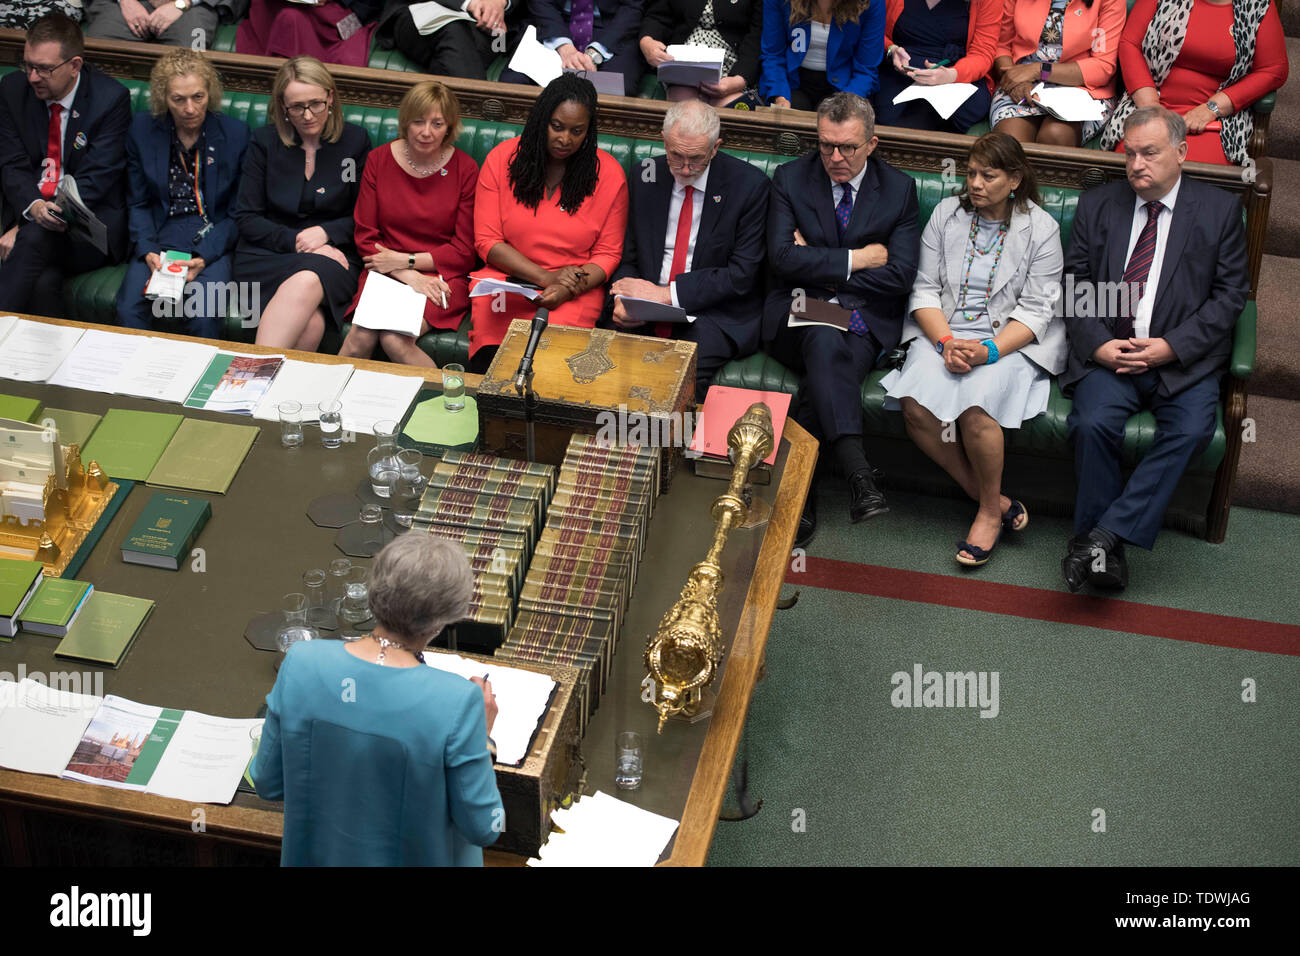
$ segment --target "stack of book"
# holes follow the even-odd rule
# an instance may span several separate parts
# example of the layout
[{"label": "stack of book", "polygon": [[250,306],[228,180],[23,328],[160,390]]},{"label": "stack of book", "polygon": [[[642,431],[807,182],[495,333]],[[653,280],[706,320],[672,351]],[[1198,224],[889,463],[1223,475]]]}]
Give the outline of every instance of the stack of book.
[{"label": "stack of book", "polygon": [[734,469],[731,462],[728,436],[735,423],[757,402],[767,405],[772,421],[774,436],[772,450],[766,458],[751,467],[747,480],[754,485],[771,485],[772,475],[792,397],[788,393],[760,391],[714,385],[710,387],[689,448],[685,451],[685,457],[694,461],[695,473],[700,476],[730,481]]},{"label": "stack of book", "polygon": [[658,489],[660,472],[657,452],[649,447],[602,445],[590,436],[574,435],[569,444],[543,529],[520,594],[514,625],[496,657],[521,662],[557,664],[579,668],[585,679],[578,685],[580,726],[584,731],[607,683]]},{"label": "stack of book", "polygon": [[501,645],[514,619],[515,606],[524,586],[524,573],[555,490],[555,467],[472,453],[448,451],[435,467],[413,522],[413,528],[461,542],[476,574],[469,621],[457,626],[460,643],[490,652]]}]

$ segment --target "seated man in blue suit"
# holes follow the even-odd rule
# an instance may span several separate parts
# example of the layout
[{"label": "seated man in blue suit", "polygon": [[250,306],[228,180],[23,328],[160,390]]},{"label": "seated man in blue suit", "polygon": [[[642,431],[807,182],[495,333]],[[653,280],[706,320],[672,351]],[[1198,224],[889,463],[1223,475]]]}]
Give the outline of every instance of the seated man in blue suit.
[{"label": "seated man in blue suit", "polygon": [[[854,523],[889,511],[867,459],[862,439],[861,383],[883,353],[899,345],[906,305],[918,267],[920,243],[919,205],[913,180],[873,155],[878,141],[874,133],[874,112],[868,100],[842,91],[823,100],[818,110],[818,149],[775,170],[766,232],[773,284],[765,303],[763,336],[775,358],[804,375],[794,419],[828,447],[849,481],[851,519]],[[788,325],[789,317],[808,299],[830,300],[849,312],[847,331],[825,325]],[[796,542],[801,547],[810,540],[816,528],[815,494],[810,491]]]},{"label": "seated man in blue suit", "polygon": [[764,257],[769,180],[760,169],[719,151],[720,125],[716,110],[696,99],[673,104],[664,116],[663,135],[666,153],[635,168],[629,179],[629,213],[622,263],[613,276],[614,322],[623,329],[635,329],[643,324],[629,318],[618,295],[647,299],[683,308],[694,322],[661,330],[697,343],[696,399],[702,401],[716,373],[731,357],[759,352],[761,332],[760,268]]},{"label": "seated man in blue suit", "polygon": [[[1100,588],[1123,589],[1129,579],[1124,544],[1152,549],[1170,499],[1186,466],[1209,445],[1214,431],[1222,377],[1230,354],[1234,329],[1249,292],[1246,243],[1240,205],[1231,194],[1180,175],[1187,152],[1185,120],[1160,105],[1134,109],[1124,127],[1127,179],[1084,192],[1079,201],[1064,269],[1067,297],[1063,307],[1071,352],[1060,386],[1074,401],[1068,423],[1075,450],[1077,492],[1073,538],[1062,566],[1068,589],[1078,591],[1086,581]],[[1154,442],[1126,483],[1121,476],[1120,459],[1127,418],[1148,408],[1158,422]]]},{"label": "seated man in blue suit", "polygon": [[[527,0],[527,23],[537,27],[537,40],[559,53],[564,69],[623,74],[625,96],[635,96],[645,64],[637,40],[642,18],[643,0]],[[508,68],[501,73],[500,81],[528,84],[534,81]]]},{"label": "seated man in blue suit", "polygon": [[[151,72],[151,111],[134,116],[127,147],[132,259],[116,300],[120,323],[131,328],[153,328],[157,318],[184,318],[189,332],[207,338],[220,338],[232,275],[231,251],[239,238],[231,210],[250,130],[244,122],[214,111],[222,104],[222,87],[213,66],[201,53],[179,48],[160,57]],[[189,253],[184,298],[177,305],[166,299],[146,299],[144,291],[164,252],[171,250]],[[191,285],[201,274],[201,286]]]},{"label": "seated man in blue suit", "polygon": [[[131,117],[128,91],[123,85],[83,64],[83,38],[78,24],[63,14],[51,13],[36,20],[28,30],[21,67],[0,80],[0,185],[4,196],[5,220],[0,238],[0,311],[63,316],[62,283],[65,275],[88,271],[121,259],[125,251],[126,223],[123,174],[126,131]],[[72,239],[54,197],[65,176],[73,176],[82,202],[106,226],[107,252],[87,242]]]}]

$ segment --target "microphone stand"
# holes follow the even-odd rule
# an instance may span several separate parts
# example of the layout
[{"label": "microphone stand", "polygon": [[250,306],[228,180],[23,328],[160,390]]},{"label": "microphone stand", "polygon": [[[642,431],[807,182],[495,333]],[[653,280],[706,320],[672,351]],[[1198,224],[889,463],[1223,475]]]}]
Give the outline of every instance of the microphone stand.
[{"label": "microphone stand", "polygon": [[549,310],[544,307],[539,307],[532,321],[532,327],[529,340],[515,375],[514,385],[518,393],[523,397],[526,445],[526,459],[531,462],[536,460],[535,441],[535,424],[536,412],[539,402],[533,387],[533,359],[541,337],[549,321]]}]

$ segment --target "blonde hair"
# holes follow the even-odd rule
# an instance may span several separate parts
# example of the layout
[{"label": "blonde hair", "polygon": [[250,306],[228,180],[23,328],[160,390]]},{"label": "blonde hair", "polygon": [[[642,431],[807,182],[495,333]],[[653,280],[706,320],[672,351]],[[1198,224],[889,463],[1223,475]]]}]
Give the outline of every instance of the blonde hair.
[{"label": "blonde hair", "polygon": [[326,142],[337,142],[341,136],[344,124],[333,77],[318,59],[308,56],[299,56],[288,60],[278,70],[274,80],[272,93],[271,116],[282,143],[286,146],[295,146],[296,131],[288,118],[284,97],[288,85],[295,81],[320,87],[326,91],[329,100],[328,115],[320,138]]},{"label": "blonde hair", "polygon": [[432,109],[437,108],[445,121],[447,128],[444,144],[453,146],[460,133],[460,115],[459,102],[453,91],[440,82],[431,80],[414,84],[404,96],[399,107],[399,136],[404,139],[411,123],[426,116]]},{"label": "blonde hair", "polygon": [[155,116],[162,116],[168,112],[168,97],[171,79],[194,75],[204,83],[207,94],[207,109],[211,111],[220,110],[223,100],[223,88],[218,74],[208,59],[196,51],[186,48],[170,50],[155,62],[150,75],[150,111]]}]

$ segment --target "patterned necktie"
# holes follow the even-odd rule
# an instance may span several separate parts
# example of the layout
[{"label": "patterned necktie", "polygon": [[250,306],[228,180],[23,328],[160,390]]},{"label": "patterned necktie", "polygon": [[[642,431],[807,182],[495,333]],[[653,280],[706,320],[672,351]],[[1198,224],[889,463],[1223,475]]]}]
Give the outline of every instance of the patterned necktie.
[{"label": "patterned necktie", "polygon": [[[852,194],[853,188],[851,184],[846,182],[843,186],[843,190],[841,198],[835,209],[838,241],[843,245],[847,232],[852,210],[853,203]],[[863,337],[866,333],[866,326],[858,309],[851,310],[848,332]]]},{"label": "patterned necktie", "polygon": [[571,0],[570,38],[579,52],[584,52],[592,41],[594,22],[595,0]]},{"label": "patterned necktie", "polygon": [[1115,335],[1116,339],[1129,339],[1134,333],[1133,317],[1139,300],[1145,293],[1146,282],[1152,265],[1156,248],[1158,219],[1163,206],[1158,200],[1145,203],[1148,216],[1127,264],[1122,280],[1127,293],[1123,299],[1129,306],[1116,321]]},{"label": "patterned necktie", "polygon": [[61,104],[55,103],[50,106],[50,117],[48,130],[47,153],[45,167],[40,185],[40,193],[47,200],[52,199],[56,194],[61,173],[61,115],[63,108]]}]

